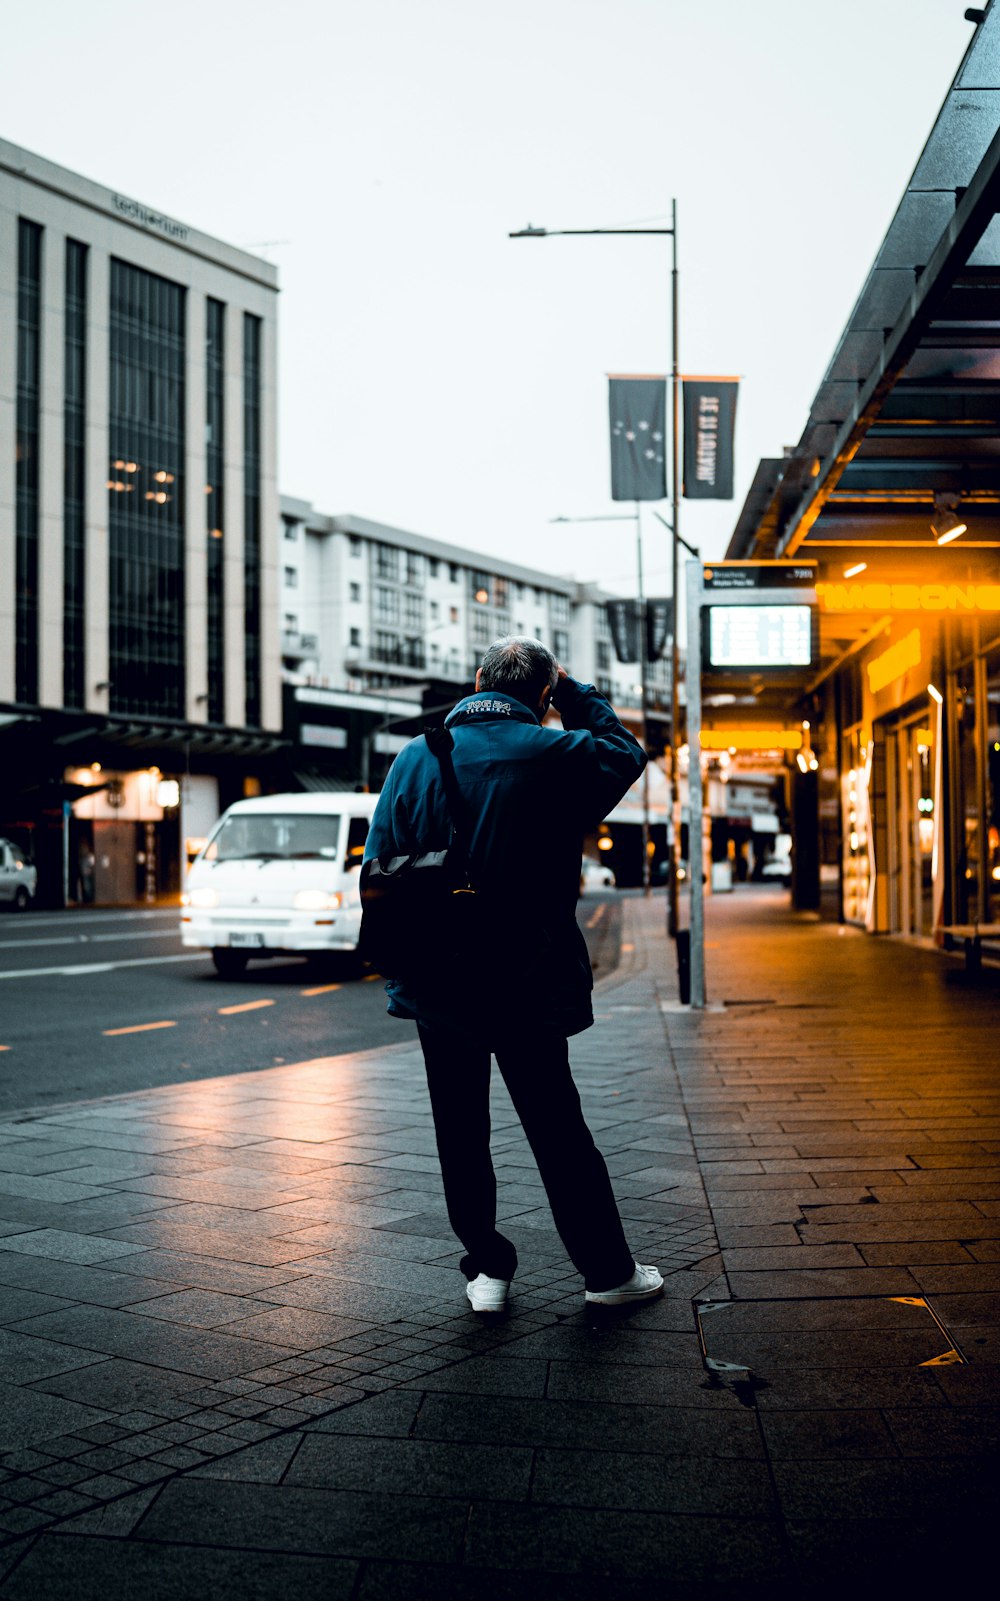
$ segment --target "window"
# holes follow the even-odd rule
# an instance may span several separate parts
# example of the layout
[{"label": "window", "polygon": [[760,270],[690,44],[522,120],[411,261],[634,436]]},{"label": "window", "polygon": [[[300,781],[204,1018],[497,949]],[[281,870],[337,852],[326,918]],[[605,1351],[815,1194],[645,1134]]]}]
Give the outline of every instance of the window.
[{"label": "window", "polygon": [[376,661],[390,664],[399,662],[401,655],[401,645],[398,635],[385,630],[375,629],[373,655]]},{"label": "window", "polygon": [[243,326],[244,490],[244,541],[245,719],[247,726],[259,726],[261,719],[261,608],[260,604],[261,512],[261,403],[262,381],[261,348],[261,318],[244,312]]},{"label": "window", "polygon": [[285,565],[283,572],[284,582],[286,587],[291,588],[298,587],[298,572],[297,568]]},{"label": "window", "polygon": [[473,600],[479,605],[488,605],[490,597],[490,579],[488,574],[481,570],[472,569],[469,574],[469,592]]},{"label": "window", "polygon": [[[186,299],[183,286],[114,258],[110,262],[108,390],[108,542],[109,548],[108,619],[110,706],[113,712],[183,718],[185,711],[185,535],[184,516]],[[248,485],[248,559],[256,569],[259,546],[259,456],[256,486]],[[246,618],[246,633],[259,643],[259,603]]]},{"label": "window", "polygon": [[382,585],[377,585],[375,589],[375,616],[377,621],[381,623],[396,624],[399,618],[399,592]]},{"label": "window", "polygon": [[596,646],[596,658],[598,668],[605,671],[609,671],[611,666],[611,652],[609,643],[604,640],[598,640]]},{"label": "window", "polygon": [[568,625],[570,613],[569,600],[567,596],[562,594],[553,594],[551,597],[550,612],[553,625]]},{"label": "window", "polygon": [[408,585],[415,587],[421,587],[424,582],[425,573],[423,556],[419,553],[409,551],[406,558],[406,581]]},{"label": "window", "polygon": [[403,609],[404,625],[410,629],[421,629],[423,625],[423,601],[421,595],[410,593],[405,593],[403,599]]},{"label": "window", "polygon": [[362,542],[361,537],[355,534],[349,535],[349,548],[351,557],[360,557],[362,553]]},{"label": "window", "polygon": [[67,238],[65,260],[64,385],[63,658],[63,685],[65,706],[83,708],[85,698],[84,673],[85,495],[86,341],[87,245]]},{"label": "window", "polygon": [[299,625],[297,614],[286,613],[284,616],[284,629],[288,632],[297,632]]},{"label": "window", "polygon": [[284,528],[284,538],[289,541],[296,541],[298,538],[298,524],[295,520],[288,518],[283,518]]},{"label": "window", "polygon": [[500,609],[506,609],[509,605],[508,583],[506,579],[496,576],[493,580],[493,604]]},{"label": "window", "polygon": [[433,578],[438,577],[439,573],[440,561],[436,558],[428,558],[428,564],[429,576]]},{"label": "window", "polygon": [[610,677],[599,674],[596,677],[595,686],[600,692],[610,699],[612,696],[612,686]]},{"label": "window", "polygon": [[553,632],[553,652],[561,663],[569,655],[569,635],[567,631],[556,628]]},{"label": "window", "polygon": [[429,613],[431,622],[437,622],[439,618],[440,608],[438,601],[433,600],[429,602]]},{"label": "window", "polygon": [[361,631],[359,627],[351,627],[349,633],[349,643],[352,648],[360,648],[362,642]]},{"label": "window", "polygon": [[218,723],[225,722],[225,665],[224,610],[225,578],[224,549],[225,509],[224,496],[224,421],[225,323],[226,307],[210,297],[206,302],[206,461],[207,637],[208,721]]},{"label": "window", "polygon": [[345,864],[346,868],[359,867],[363,858],[365,845],[369,829],[369,820],[362,816],[350,817],[346,847]]},{"label": "window", "polygon": [[459,582],[459,565],[453,562],[449,564],[449,581],[455,583]]},{"label": "window", "polygon": [[451,606],[449,609],[449,619],[452,624],[457,624],[459,621],[459,610],[457,606]]},{"label": "window", "polygon": [[360,583],[356,582],[351,582],[349,586],[349,598],[352,603],[359,603],[362,598],[362,588]]},{"label": "window", "polygon": [[379,543],[375,548],[375,569],[378,577],[387,580],[398,581],[400,552],[398,548]]},{"label": "window", "polygon": [[18,229],[16,450],[16,542],[15,565],[16,605],[15,648],[16,699],[23,702],[38,702],[39,636],[38,599],[39,527],[39,493],[38,450],[40,407],[40,304],[42,249],[42,227],[20,218]]}]

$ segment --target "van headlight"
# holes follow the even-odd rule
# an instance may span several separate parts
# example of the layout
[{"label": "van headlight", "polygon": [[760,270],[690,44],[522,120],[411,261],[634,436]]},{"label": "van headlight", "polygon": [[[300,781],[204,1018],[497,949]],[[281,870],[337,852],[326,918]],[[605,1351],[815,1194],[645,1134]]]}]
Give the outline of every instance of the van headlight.
[{"label": "van headlight", "polygon": [[308,911],[331,910],[340,908],[343,903],[343,896],[338,892],[329,892],[317,889],[304,889],[295,893],[292,902],[293,908],[300,911]]},{"label": "van headlight", "polygon": [[188,904],[193,907],[203,909],[212,908],[218,905],[219,897],[218,893],[214,888],[208,887],[190,889],[182,899],[184,904]]}]

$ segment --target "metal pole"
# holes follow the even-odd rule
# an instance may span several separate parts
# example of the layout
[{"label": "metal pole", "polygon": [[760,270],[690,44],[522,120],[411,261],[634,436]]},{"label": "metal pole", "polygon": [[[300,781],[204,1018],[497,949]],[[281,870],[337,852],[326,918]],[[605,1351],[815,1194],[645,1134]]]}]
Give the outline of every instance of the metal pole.
[{"label": "metal pole", "polygon": [[703,849],[703,800],[700,749],[701,717],[701,645],[702,567],[699,562],[687,562],[686,567],[687,616],[687,712],[689,819],[689,847],[691,1007],[702,1010],[705,1005]]},{"label": "metal pole", "polygon": [[650,828],[648,743],[648,693],[647,680],[648,674],[646,628],[646,605],[644,587],[641,515],[640,504],[637,500],[635,507],[637,554],[638,623],[641,712],[641,742],[647,758],[642,777],[643,814],[642,819],[642,882],[644,895],[648,897],[651,892],[651,878],[649,844]]},{"label": "metal pole", "polygon": [[671,840],[669,853],[668,904],[668,935],[676,937],[679,921],[678,910],[679,888],[678,880],[680,823],[679,748],[679,579],[680,429],[679,369],[679,301],[677,207],[675,198],[672,202],[672,261],[671,284],[672,340],[672,479],[671,586],[673,612],[671,662],[670,734],[671,748]]}]

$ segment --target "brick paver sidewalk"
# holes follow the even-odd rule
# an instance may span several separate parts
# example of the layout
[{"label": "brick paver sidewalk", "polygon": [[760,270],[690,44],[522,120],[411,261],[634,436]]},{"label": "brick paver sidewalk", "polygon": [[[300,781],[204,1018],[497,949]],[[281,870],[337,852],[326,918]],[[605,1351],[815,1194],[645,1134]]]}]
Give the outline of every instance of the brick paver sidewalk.
[{"label": "brick paver sidewalk", "polygon": [[598,1026],[573,1045],[578,1078],[639,1258],[664,1266],[668,1296],[629,1314],[590,1315],[554,1233],[531,1158],[501,1089],[494,1122],[500,1201],[523,1260],[508,1318],[492,1328],[469,1312],[444,1211],[420,1061],[405,1027],[398,1047],[29,1114],[0,1125],[0,1597],[338,1597],[633,1598],[643,1594],[814,1594],[826,1584],[959,1580],[983,1530],[996,1444],[995,1327],[1000,1190],[995,1161],[998,991],[932,954],[792,917],[776,896],[748,891],[710,903],[709,985],[715,1009],[697,1018],[678,1009],[661,902],[628,901],[623,965],[597,992]]}]

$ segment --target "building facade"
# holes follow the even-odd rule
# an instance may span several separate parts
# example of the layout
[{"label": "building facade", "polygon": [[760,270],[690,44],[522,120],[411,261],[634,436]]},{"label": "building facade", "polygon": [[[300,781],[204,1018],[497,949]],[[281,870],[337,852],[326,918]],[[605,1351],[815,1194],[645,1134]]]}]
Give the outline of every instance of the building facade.
[{"label": "building facade", "polygon": [[[504,633],[538,638],[581,679],[595,683],[630,718],[640,708],[639,664],[616,661],[604,604],[611,597],[599,588],[355,516],[324,516],[306,502],[281,497],[280,588],[282,664],[286,676],[334,690],[369,692],[440,680],[459,691],[473,680],[486,645]],[[651,706],[659,712],[669,701],[669,662],[666,656],[647,670]]]},{"label": "building facade", "polygon": [[[396,752],[421,729],[424,717],[444,714],[472,685],[486,646],[504,633],[539,638],[579,679],[597,684],[637,735],[642,735],[641,665],[616,660],[605,604],[610,597],[599,588],[356,516],[324,516],[307,502],[281,497],[280,611],[286,722],[296,780],[307,785],[340,784],[379,787]],[[625,805],[605,837],[611,861],[626,882],[641,876],[641,854],[637,856],[643,797],[637,794]],[[647,734],[654,755],[669,742],[669,652],[647,668]],[[657,852],[666,852],[666,798],[654,782],[651,809]]]},{"label": "building facade", "polygon": [[15,837],[39,865],[41,899],[49,903],[155,898],[175,887],[185,844],[221,802],[238,793],[281,739],[276,458],[276,271],[267,263],[8,143],[0,141],[0,768],[0,833]]}]

